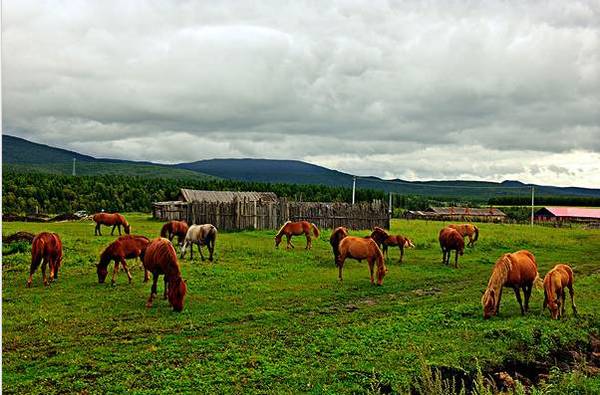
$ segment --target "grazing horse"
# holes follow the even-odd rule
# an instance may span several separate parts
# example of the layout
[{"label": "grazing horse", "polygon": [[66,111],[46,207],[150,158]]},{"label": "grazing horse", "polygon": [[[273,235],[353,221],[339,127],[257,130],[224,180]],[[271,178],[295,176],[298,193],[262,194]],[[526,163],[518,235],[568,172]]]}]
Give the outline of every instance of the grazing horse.
[{"label": "grazing horse", "polygon": [[[541,286],[541,280],[538,273],[537,266],[534,255],[527,250],[522,250],[512,253],[503,254],[497,261],[494,266],[487,288],[482,297],[481,301],[483,308],[484,319],[488,319],[493,315],[498,315],[503,287],[508,287],[513,288],[523,316],[528,311],[531,292],[534,284],[538,287]],[[525,300],[525,307],[523,305],[520,294],[520,287],[523,291]]]},{"label": "grazing horse", "polygon": [[334,261],[337,265],[337,261],[339,256],[339,245],[342,239],[348,236],[348,232],[347,228],[343,227],[342,227],[335,228],[330,237],[330,243],[332,247],[334,256]]},{"label": "grazing horse", "polygon": [[130,234],[130,226],[124,216],[118,213],[98,213],[93,215],[93,219],[96,223],[95,231],[95,235],[101,235],[101,231],[100,229],[101,225],[112,226],[111,235],[115,234],[114,233],[115,227],[118,227],[119,235],[121,235],[121,225],[122,225],[126,234]]},{"label": "grazing horse", "polygon": [[217,228],[211,224],[205,224],[201,225],[193,225],[189,227],[185,237],[185,241],[181,250],[181,257],[183,260],[188,244],[190,247],[190,259],[193,259],[193,245],[196,244],[201,257],[201,260],[204,261],[204,255],[203,257],[201,246],[206,245],[209,251],[209,261],[213,262],[213,256],[217,234]]},{"label": "grazing horse", "polygon": [[414,248],[414,245],[410,239],[401,235],[389,235],[386,231],[376,226],[370,236],[380,246],[385,257],[388,255],[388,246],[398,246],[400,251],[400,257],[399,262],[402,262],[404,253],[404,248]]},{"label": "grazing horse", "polygon": [[[132,277],[126,263],[126,259],[141,257],[149,243],[149,239],[144,236],[125,235],[127,236],[121,236],[116,240],[107,246],[100,256],[100,260],[97,267],[98,282],[103,284],[108,273],[108,266],[113,259],[115,263],[111,284],[115,285],[115,280],[119,267],[120,262],[127,275],[129,283],[131,283]],[[144,282],[149,281],[149,274],[145,270]]]},{"label": "grazing horse", "polygon": [[458,268],[458,256],[461,255],[462,256],[464,252],[464,242],[463,238],[457,230],[450,228],[445,228],[440,231],[439,236],[439,240],[440,246],[443,252],[443,263],[448,265],[450,260],[452,250],[456,250],[455,259],[455,263],[453,267]]},{"label": "grazing horse", "polygon": [[188,230],[188,224],[184,221],[179,221],[173,220],[165,224],[164,224],[161,230],[160,236],[164,238],[168,238],[171,242],[173,240],[174,236],[178,236],[178,245],[182,246],[186,235]]},{"label": "grazing horse", "polygon": [[360,261],[366,259],[368,262],[370,273],[371,284],[374,284],[374,266],[377,262],[377,284],[382,286],[384,277],[388,270],[384,264],[383,254],[373,239],[359,237],[347,236],[340,241],[339,248],[339,255],[336,262],[339,270],[339,280],[342,281],[342,270],[346,258],[352,258]]},{"label": "grazing horse", "polygon": [[320,233],[318,228],[314,223],[310,223],[306,221],[302,221],[296,222],[288,221],[284,223],[275,237],[275,247],[278,247],[282,239],[283,235],[285,235],[287,239],[286,249],[295,248],[291,242],[292,236],[296,236],[304,234],[306,238],[307,242],[306,249],[310,249],[312,246],[312,240],[310,234],[311,230],[312,230],[314,237],[318,238]]},{"label": "grazing horse", "polygon": [[172,244],[168,239],[162,238],[157,238],[150,242],[143,256],[143,262],[145,269],[153,274],[153,279],[150,296],[146,304],[148,308],[152,307],[153,301],[157,294],[157,283],[159,275],[163,274],[165,286],[164,293],[164,298],[168,300],[174,311],[178,312],[182,311],[184,303],[184,299],[187,289],[186,283],[182,277],[175,250]]},{"label": "grazing horse", "polygon": [[32,244],[32,258],[30,268],[30,274],[27,283],[27,287],[31,287],[33,276],[39,265],[42,264],[43,285],[48,285],[48,281],[46,277],[46,265],[48,265],[50,270],[50,282],[58,278],[58,273],[62,260],[62,243],[58,234],[46,232],[43,232],[34,237]]},{"label": "grazing horse", "polygon": [[452,224],[447,227],[457,230],[463,237],[468,237],[469,241],[467,245],[473,247],[475,242],[478,240],[479,231],[478,227],[471,224]]},{"label": "grazing horse", "polygon": [[577,316],[577,310],[574,301],[574,296],[573,285],[574,279],[573,272],[570,266],[563,264],[559,264],[547,273],[543,281],[545,295],[542,310],[543,310],[548,306],[553,319],[559,319],[565,312],[565,301],[566,295],[565,288],[569,289],[573,314]]}]

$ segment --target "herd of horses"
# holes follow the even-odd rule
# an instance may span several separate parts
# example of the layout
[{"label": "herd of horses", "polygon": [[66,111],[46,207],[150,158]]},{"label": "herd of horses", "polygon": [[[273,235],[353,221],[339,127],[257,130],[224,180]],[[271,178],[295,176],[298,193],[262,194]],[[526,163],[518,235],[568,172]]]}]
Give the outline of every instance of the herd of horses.
[{"label": "herd of horses", "polygon": [[[174,311],[182,311],[187,290],[186,282],[182,277],[176,251],[171,241],[177,236],[182,260],[188,248],[193,260],[193,246],[196,245],[203,261],[202,246],[206,246],[209,251],[209,260],[212,261],[217,237],[217,228],[210,224],[188,226],[184,221],[171,221],[163,225],[158,238],[151,240],[144,236],[130,234],[131,227],[121,214],[100,213],[92,217],[96,223],[95,235],[101,235],[100,225],[112,226],[111,236],[117,228],[120,236],[103,250],[96,268],[99,283],[104,283],[108,274],[108,265],[114,261],[114,267],[111,283],[115,283],[120,264],[131,283],[132,277],[126,263],[127,259],[140,258],[144,269],[144,282],[149,281],[151,273],[153,279],[150,296],[145,306],[151,307],[157,294],[157,283],[160,275],[164,275],[164,298],[168,300]],[[573,313],[577,315],[573,287],[573,271],[568,265],[558,264],[541,280],[534,255],[530,251],[522,250],[512,253],[503,254],[496,262],[481,300],[484,319],[498,315],[503,288],[513,288],[523,315],[528,311],[530,298],[533,287],[544,288],[543,309],[548,308],[554,320],[564,315],[566,294],[565,290],[569,290]],[[351,236],[346,226],[334,229],[329,239],[341,282],[344,263],[348,258],[360,261],[367,260],[371,284],[381,285],[388,270],[385,263],[389,247],[398,247],[400,252],[399,263],[403,260],[405,248],[415,248],[413,241],[404,235],[391,235],[384,229],[376,226],[368,236]],[[44,286],[57,279],[63,256],[61,239],[57,233],[42,232],[35,237],[32,243],[32,258],[27,286],[31,286],[34,272],[41,265]],[[479,229],[472,224],[448,225],[439,232],[438,240],[443,254],[441,263],[449,265],[451,251],[455,251],[454,268],[458,268],[458,257],[464,255],[465,237],[469,240],[467,246],[474,247],[479,235]],[[320,232],[315,224],[305,221],[287,221],[275,236],[275,248],[279,246],[284,235],[287,240],[286,249],[295,248],[291,241],[293,236],[306,236],[306,250],[312,249],[312,237],[319,238]],[[50,270],[49,281],[46,276],[46,265]],[[121,236],[121,225],[126,234]],[[524,303],[520,297],[523,290]]]}]

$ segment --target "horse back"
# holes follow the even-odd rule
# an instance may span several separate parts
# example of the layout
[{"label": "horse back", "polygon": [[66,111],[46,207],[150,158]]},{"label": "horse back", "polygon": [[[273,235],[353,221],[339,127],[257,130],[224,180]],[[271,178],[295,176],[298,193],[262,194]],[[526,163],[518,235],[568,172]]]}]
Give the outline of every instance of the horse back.
[{"label": "horse back", "polygon": [[172,275],[180,275],[180,271],[176,253],[170,241],[167,239],[159,237],[151,241],[146,249],[143,262],[145,268],[151,272],[159,274]]},{"label": "horse back", "polygon": [[532,283],[538,275],[537,265],[535,261],[535,258],[531,252],[525,250],[521,250],[511,254],[508,254],[512,264],[512,268],[509,274],[508,279],[511,284],[527,284]]}]

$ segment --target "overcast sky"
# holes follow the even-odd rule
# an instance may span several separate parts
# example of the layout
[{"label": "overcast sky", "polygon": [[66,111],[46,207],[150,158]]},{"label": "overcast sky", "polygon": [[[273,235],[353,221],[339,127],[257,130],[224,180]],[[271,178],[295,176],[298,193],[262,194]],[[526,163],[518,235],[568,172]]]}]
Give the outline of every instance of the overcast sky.
[{"label": "overcast sky", "polygon": [[246,157],[298,159],[356,174],[419,180],[434,179],[517,180],[546,184],[600,187],[600,1],[513,2],[437,1],[341,1],[329,6],[324,2],[257,2],[117,1],[13,1],[2,1],[3,132],[97,156],[173,163],[212,158]]}]

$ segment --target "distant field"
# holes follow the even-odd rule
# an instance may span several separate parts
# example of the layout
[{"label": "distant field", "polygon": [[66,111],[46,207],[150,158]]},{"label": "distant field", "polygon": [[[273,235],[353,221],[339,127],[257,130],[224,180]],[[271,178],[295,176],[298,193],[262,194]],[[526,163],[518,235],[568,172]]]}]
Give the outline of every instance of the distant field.
[{"label": "distant field", "polygon": [[[30,258],[29,251],[3,257],[3,393],[201,392],[324,393],[407,392],[423,380],[423,362],[449,377],[472,379],[479,365],[485,376],[515,368],[529,378],[556,363],[566,371],[569,355],[589,351],[590,336],[600,337],[600,231],[507,225],[481,224],[480,241],[461,258],[459,270],[443,266],[436,236],[443,223],[434,222],[394,220],[392,231],[409,235],[417,247],[406,252],[404,264],[397,264],[398,250],[392,250],[383,287],[370,286],[366,262],[346,261],[343,284],[338,282],[326,229],[311,251],[303,250],[304,240],[294,238],[296,250],[273,249],[273,232],[261,231],[219,234],[215,263],[182,260],[183,277],[187,279],[188,293],[183,313],[173,313],[166,302],[159,298],[151,310],[144,307],[151,285],[142,283],[143,274],[137,263],[131,264],[134,283],[130,285],[121,271],[116,286],[98,284],[94,266],[103,247],[113,240],[107,227],[101,237],[95,237],[92,222],[40,224],[32,223],[3,223],[4,235],[18,230],[59,232],[63,238],[65,259],[58,283],[44,289],[39,269],[31,289],[25,288]],[[565,320],[551,321],[548,313],[540,314],[543,293],[533,291],[531,312],[522,318],[512,291],[505,290],[500,317],[484,322],[479,301],[495,260],[503,253],[527,248],[536,255],[542,276],[557,262],[569,263],[576,269],[575,289],[580,318],[573,318],[569,309]],[[572,373],[554,372],[537,386],[546,393],[600,393],[600,378],[592,368],[580,363]],[[155,237],[162,225],[142,214],[129,214],[134,233]]]}]

